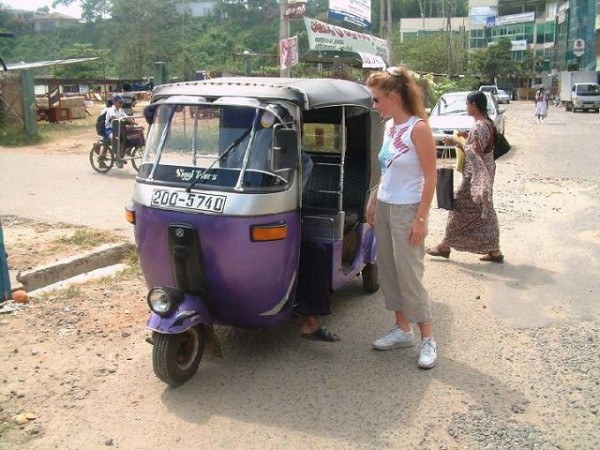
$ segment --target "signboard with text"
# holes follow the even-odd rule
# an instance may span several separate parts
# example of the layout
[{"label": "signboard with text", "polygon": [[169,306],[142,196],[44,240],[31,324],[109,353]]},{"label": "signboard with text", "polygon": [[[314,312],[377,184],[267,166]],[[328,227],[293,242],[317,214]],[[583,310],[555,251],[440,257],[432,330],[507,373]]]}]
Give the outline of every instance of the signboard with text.
[{"label": "signboard with text", "polygon": [[304,19],[308,37],[309,49],[315,51],[333,51],[357,53],[364,53],[378,56],[386,62],[389,62],[389,51],[385,40],[368,34],[355,32],[345,28],[333,25],[311,18],[305,17]]},{"label": "signboard with text", "polygon": [[329,18],[349,23],[369,30],[371,27],[371,0],[329,0]]},{"label": "signboard with text", "polygon": [[289,19],[300,19],[304,17],[306,9],[307,0],[288,0],[284,13],[284,18]]}]

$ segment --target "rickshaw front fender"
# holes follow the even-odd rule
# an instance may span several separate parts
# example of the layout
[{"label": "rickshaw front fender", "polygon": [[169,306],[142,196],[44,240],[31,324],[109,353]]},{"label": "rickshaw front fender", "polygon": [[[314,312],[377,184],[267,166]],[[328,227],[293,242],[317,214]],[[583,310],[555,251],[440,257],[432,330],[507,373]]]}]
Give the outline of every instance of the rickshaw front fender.
[{"label": "rickshaw front fender", "polygon": [[150,330],[164,334],[178,334],[187,330],[200,324],[209,325],[213,324],[212,318],[206,306],[199,295],[185,294],[184,299],[178,307],[170,314],[162,316],[152,311],[148,320],[147,326]]}]

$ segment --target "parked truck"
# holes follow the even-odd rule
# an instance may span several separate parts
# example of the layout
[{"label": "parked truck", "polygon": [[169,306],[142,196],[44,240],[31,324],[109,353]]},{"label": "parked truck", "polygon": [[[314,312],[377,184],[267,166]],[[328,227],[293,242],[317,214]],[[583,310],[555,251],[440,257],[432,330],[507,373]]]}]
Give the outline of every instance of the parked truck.
[{"label": "parked truck", "polygon": [[566,111],[589,110],[600,112],[600,86],[598,83],[598,74],[594,71],[564,71],[560,73],[560,99],[566,110]]}]

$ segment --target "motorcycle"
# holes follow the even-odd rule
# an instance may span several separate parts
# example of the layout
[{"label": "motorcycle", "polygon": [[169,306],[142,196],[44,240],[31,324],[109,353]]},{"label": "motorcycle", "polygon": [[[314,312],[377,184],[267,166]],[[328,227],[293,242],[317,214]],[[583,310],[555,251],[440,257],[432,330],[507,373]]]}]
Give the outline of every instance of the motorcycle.
[{"label": "motorcycle", "polygon": [[151,333],[153,367],[157,378],[174,387],[183,384],[196,373],[206,345],[219,345],[213,325],[244,327],[276,327],[289,322],[300,303],[298,293],[321,286],[329,295],[360,275],[366,292],[376,292],[378,284],[374,230],[363,220],[369,193],[380,177],[377,156],[383,138],[383,127],[378,112],[371,110],[372,99],[365,87],[351,81],[328,79],[241,78],[232,77],[157,86],[144,115],[151,124],[127,216],[134,229],[141,270],[149,290],[147,296],[150,313],[147,325]]}]

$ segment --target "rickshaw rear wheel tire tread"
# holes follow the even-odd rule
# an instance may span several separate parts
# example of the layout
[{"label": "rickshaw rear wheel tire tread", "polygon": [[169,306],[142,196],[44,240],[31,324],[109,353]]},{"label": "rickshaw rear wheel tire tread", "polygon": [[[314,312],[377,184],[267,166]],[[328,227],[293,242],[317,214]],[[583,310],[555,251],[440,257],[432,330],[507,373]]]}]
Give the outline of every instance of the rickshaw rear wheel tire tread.
[{"label": "rickshaw rear wheel tire tread", "polygon": [[89,161],[92,167],[96,172],[104,174],[111,170],[115,162],[115,158],[114,155],[110,149],[107,149],[106,153],[104,156],[104,168],[100,164],[100,160],[101,156],[96,152],[97,148],[97,144],[94,144],[89,154]]},{"label": "rickshaw rear wheel tire tread", "polygon": [[[156,375],[160,380],[174,387],[180,386],[194,376],[202,358],[206,342],[206,337],[205,330],[203,325],[199,325],[177,334],[168,334],[154,333],[153,360],[153,368]],[[182,356],[183,351],[184,361],[178,361],[178,357]]]},{"label": "rickshaw rear wheel tire tread", "polygon": [[378,276],[377,263],[374,263],[365,265],[361,272],[363,284],[363,288],[366,292],[371,293],[377,292],[380,286]]}]

